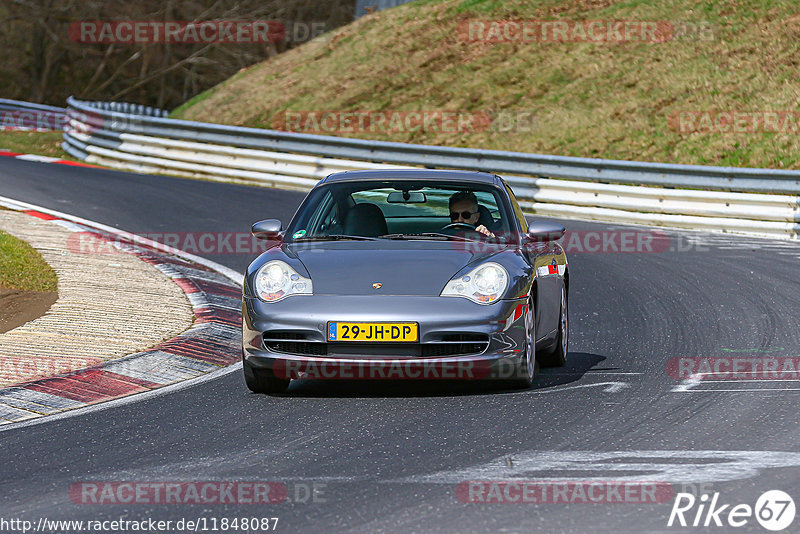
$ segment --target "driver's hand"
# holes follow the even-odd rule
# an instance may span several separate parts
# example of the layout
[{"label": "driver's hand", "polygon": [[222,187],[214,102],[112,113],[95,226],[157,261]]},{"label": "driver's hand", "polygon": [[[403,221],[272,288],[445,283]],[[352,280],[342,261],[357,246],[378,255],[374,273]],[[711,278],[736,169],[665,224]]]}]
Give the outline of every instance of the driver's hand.
[{"label": "driver's hand", "polygon": [[495,237],[495,235],[486,228],[485,225],[480,225],[476,227],[475,231],[476,231],[489,237]]}]

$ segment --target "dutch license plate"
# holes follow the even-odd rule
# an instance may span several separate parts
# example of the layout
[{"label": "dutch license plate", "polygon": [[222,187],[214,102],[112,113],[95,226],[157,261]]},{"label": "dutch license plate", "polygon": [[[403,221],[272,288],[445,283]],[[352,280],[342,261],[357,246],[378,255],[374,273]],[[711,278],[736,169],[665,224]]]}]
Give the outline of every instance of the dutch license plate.
[{"label": "dutch license plate", "polygon": [[328,341],[367,342],[418,342],[418,323],[370,323],[328,322]]}]

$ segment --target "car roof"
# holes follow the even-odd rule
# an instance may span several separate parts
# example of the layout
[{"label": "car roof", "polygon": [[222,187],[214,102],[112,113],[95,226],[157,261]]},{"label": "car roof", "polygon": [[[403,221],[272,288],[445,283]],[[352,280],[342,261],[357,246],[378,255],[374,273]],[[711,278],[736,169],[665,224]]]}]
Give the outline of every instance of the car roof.
[{"label": "car roof", "polygon": [[319,184],[337,182],[383,180],[402,180],[406,181],[421,180],[434,180],[498,184],[498,178],[493,174],[484,172],[453,170],[409,169],[399,169],[395,170],[362,170],[338,172],[330,175],[319,182]]}]

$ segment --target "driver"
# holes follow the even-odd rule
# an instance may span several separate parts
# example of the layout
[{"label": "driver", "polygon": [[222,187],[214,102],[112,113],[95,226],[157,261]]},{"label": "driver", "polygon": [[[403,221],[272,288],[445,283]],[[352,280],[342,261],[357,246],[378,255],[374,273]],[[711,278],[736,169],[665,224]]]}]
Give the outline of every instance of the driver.
[{"label": "driver", "polygon": [[451,223],[458,223],[467,224],[474,227],[476,231],[489,237],[496,237],[486,226],[477,224],[481,214],[478,210],[478,201],[476,195],[470,191],[460,191],[453,194],[449,200],[449,207]]}]

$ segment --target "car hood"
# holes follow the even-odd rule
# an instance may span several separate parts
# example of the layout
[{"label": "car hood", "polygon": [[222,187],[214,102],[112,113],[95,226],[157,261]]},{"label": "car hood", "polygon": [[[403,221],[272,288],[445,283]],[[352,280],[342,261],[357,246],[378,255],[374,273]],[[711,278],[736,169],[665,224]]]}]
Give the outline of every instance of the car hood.
[{"label": "car hood", "polygon": [[[289,245],[287,252],[297,257],[307,269],[312,280],[314,295],[399,295],[438,296],[447,282],[464,267],[487,259],[493,253],[470,250],[470,243],[458,242],[402,241],[397,242],[333,242],[298,244]],[[382,284],[378,289],[372,284]]]}]

